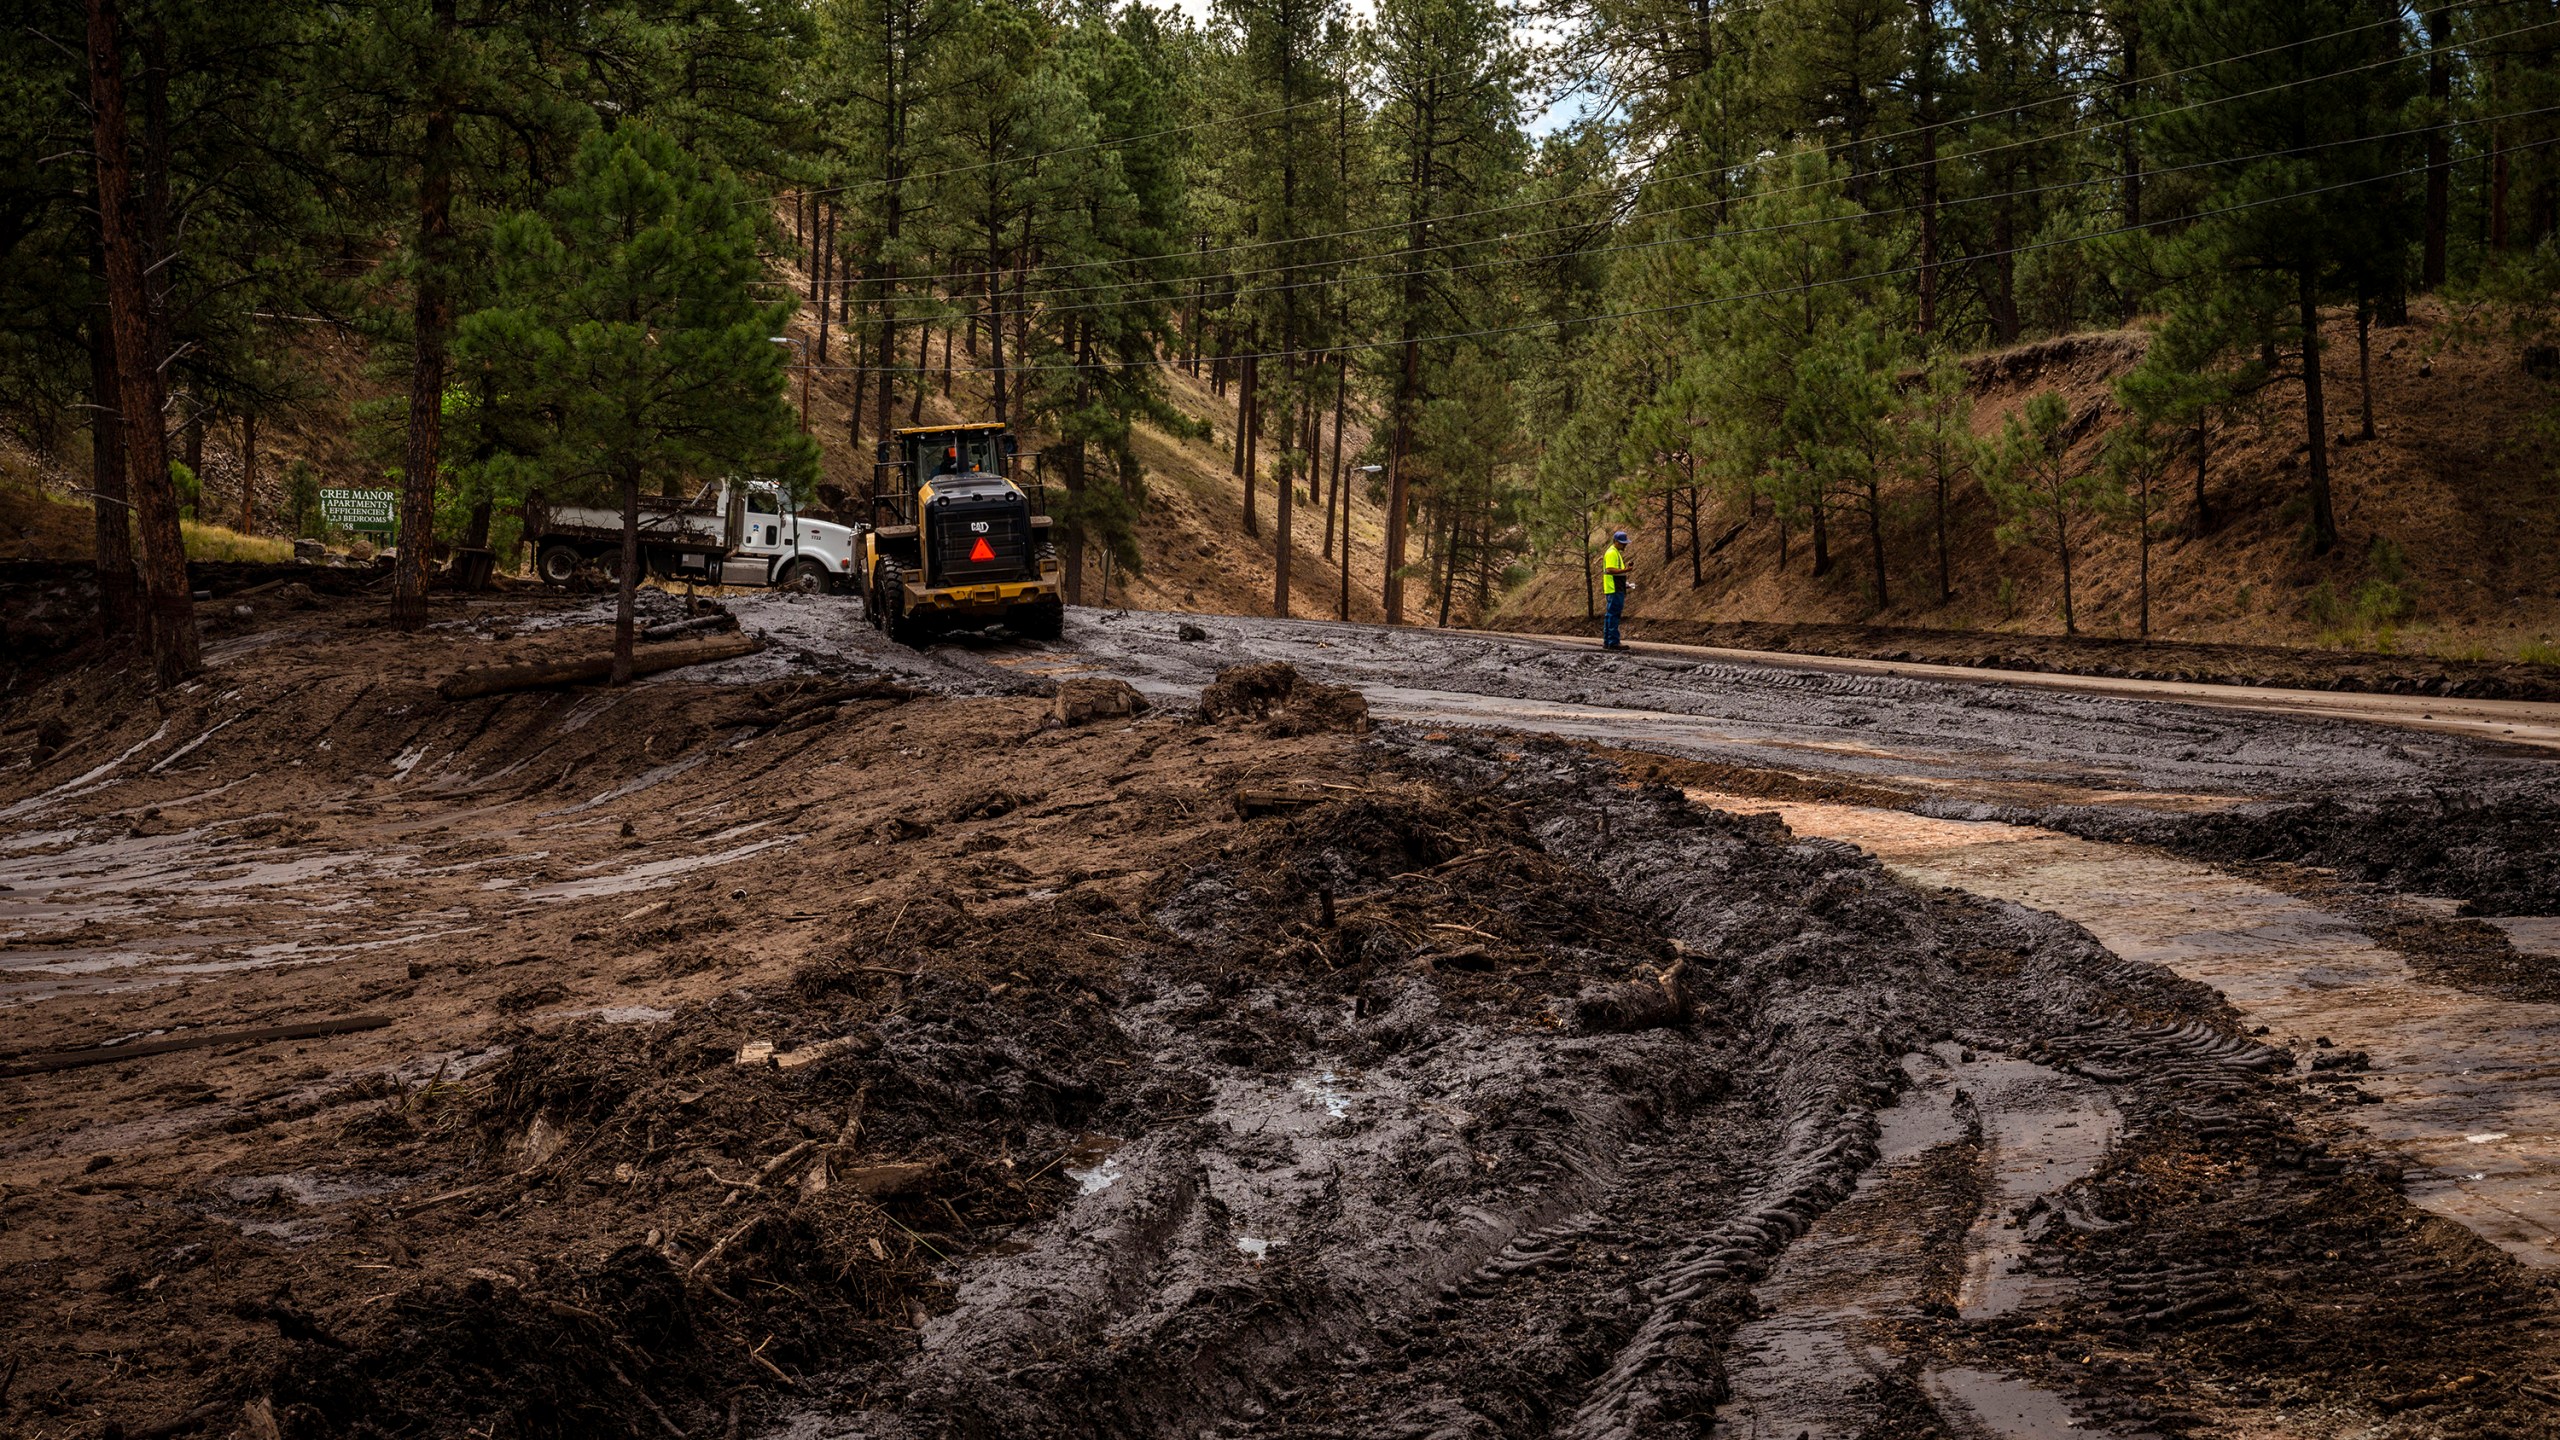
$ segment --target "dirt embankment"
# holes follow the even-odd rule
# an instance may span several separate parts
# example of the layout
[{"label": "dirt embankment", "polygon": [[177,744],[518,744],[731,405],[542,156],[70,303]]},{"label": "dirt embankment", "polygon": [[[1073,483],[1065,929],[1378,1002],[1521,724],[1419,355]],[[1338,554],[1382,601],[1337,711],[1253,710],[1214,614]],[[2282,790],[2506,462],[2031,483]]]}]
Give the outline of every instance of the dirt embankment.
[{"label": "dirt embankment", "polygon": [[[2408,326],[2372,332],[2373,440],[2360,439],[2358,366],[2351,314],[2332,314],[2324,353],[2341,545],[2328,557],[2312,557],[2302,542],[2306,450],[2297,380],[2216,416],[2207,462],[2208,527],[2194,527],[2192,452],[2167,479],[2170,505],[2152,552],[2153,635],[2184,642],[2354,648],[2380,673],[2549,653],[2560,632],[2560,525],[2548,504],[2550,460],[2531,440],[2552,397],[2509,340],[2466,333],[2437,301],[2420,301]],[[1633,515],[1631,633],[1646,636],[1654,623],[1852,625],[1997,634],[1993,645],[2061,633],[2059,567],[2048,547],[2001,545],[1991,498],[1971,479],[1955,487],[1951,512],[1952,600],[1939,599],[1933,505],[1919,486],[1888,487],[1888,604],[1871,596],[1864,524],[1843,513],[1831,517],[1832,573],[1814,577],[1804,525],[1794,527],[1781,564],[1779,530],[1765,510],[1747,524],[1740,507],[1705,504],[1695,560],[1685,500],[1667,527],[1659,495]],[[2056,391],[2074,408],[2074,461],[2094,466],[2097,443],[2119,418],[2110,387],[2143,353],[2142,334],[2068,336],[1973,358],[1976,432],[1988,437],[2039,392]],[[2136,634],[2138,551],[2128,529],[2091,524],[2074,559],[2076,611],[2084,634]],[[1550,567],[1504,603],[1493,625],[1586,624],[1585,579],[1578,560]]]},{"label": "dirt embankment", "polygon": [[[1918,1285],[1880,1301],[1872,1331],[1911,1435],[1969,1424],[1936,1380],[1993,1368],[2076,1409],[2186,1435],[2306,1404],[2369,1420],[2420,1409],[2445,1433],[2552,1434],[2531,1377],[2551,1369],[2550,1297],[2464,1231],[2416,1217],[2377,1163],[2305,1136],[2322,1111],[2212,995],[2031,913],[1908,889],[1844,846],[1798,841],[1773,819],[1705,811],[1553,742],[1357,734],[1339,696],[1068,728],[1000,662],[935,670],[858,632],[620,691],[434,700],[450,668],[595,643],[578,610],[533,596],[449,603],[446,627],[403,639],[328,598],[244,620],[199,685],[155,697],[97,666],[57,676],[18,713],[57,720],[55,746],[0,755],[12,1056],[369,1013],[391,1023],[342,1035],[222,1045],[0,1079],[0,1282],[33,1302],[0,1313],[14,1433],[706,1435],[788,1420],[874,1434],[1687,1433],[1732,1391],[1757,1283],[1902,1147],[1919,1054],[2004,1056],[2131,1118],[2135,1142],[1994,1252],[2017,1177],[1963,1129],[1928,1147]],[[1960,1316],[1955,1278],[1982,1264],[2070,1277],[2055,1304]]]}]

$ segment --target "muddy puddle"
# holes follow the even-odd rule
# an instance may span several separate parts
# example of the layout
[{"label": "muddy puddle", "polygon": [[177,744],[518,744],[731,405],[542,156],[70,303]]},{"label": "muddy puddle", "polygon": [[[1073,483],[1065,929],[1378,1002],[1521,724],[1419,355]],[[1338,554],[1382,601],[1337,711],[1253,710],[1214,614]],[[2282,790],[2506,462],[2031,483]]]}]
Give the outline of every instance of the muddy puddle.
[{"label": "muddy puddle", "polygon": [[1847,1200],[1815,1222],[1753,1293],[1759,1314],[1735,1333],[1729,1372],[1732,1397],[1718,1409],[1716,1435],[1838,1440],[1889,1432],[1912,1373],[1941,1417],[2002,1440],[2028,1440],[2082,1432],[2063,1398],[2012,1377],[1912,1356],[1901,1338],[1950,1306],[1970,1321],[2052,1302],[2056,1286],[2022,1269],[2029,1232],[2017,1219],[2092,1171],[2122,1122],[2098,1086],[2029,1061],[1982,1055],[1951,1042],[1903,1058],[1910,1085],[1895,1104],[1876,1115],[1878,1156]]},{"label": "muddy puddle", "polygon": [[2495,1000],[2417,979],[2402,956],[2377,946],[2349,922],[2310,904],[2211,867],[2154,852],[1999,823],[1946,820],[1860,806],[1782,802],[1693,791],[1693,798],[1731,811],[1775,813],[1800,835],[1856,844],[1914,883],[1954,888],[2060,914],[2127,959],[2157,963],[2217,989],[2275,1044],[2293,1051],[2312,1086],[2353,1086],[2370,1099],[2345,1111],[2363,1134],[2408,1158],[2411,1200],[2468,1226],[2531,1266],[2560,1266],[2560,1005]]}]

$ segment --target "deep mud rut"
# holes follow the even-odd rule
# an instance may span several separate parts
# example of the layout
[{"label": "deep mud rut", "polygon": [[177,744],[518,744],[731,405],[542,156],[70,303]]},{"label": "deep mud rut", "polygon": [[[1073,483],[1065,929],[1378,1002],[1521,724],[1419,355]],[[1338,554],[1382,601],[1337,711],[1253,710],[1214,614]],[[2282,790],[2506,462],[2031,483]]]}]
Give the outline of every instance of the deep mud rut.
[{"label": "deep mud rut", "polygon": [[[382,1028],[0,1078],[0,1287],[0,1429],[32,1435],[1525,1436],[2560,1435],[2560,1308],[2523,1231],[2551,1131],[2530,1075],[2437,1063],[2544,1002],[2547,961],[2451,907],[2547,915],[2549,854],[2526,837],[2548,762],[2439,734],[1963,686],[1617,661],[1490,641],[1219,620],[1077,615],[1060,647],[990,640],[894,651],[826,599],[734,601],[764,653],[610,692],[434,700],[451,667],[592,643],[593,606],[512,596],[475,603],[420,640],[378,634],[352,604],[263,614],[222,639],[205,683],[159,698],[96,665],[58,673],[0,723],[0,961],[11,1064],[48,1051],[373,1011]],[[1369,736],[1197,721],[1180,709],[1220,665],[1255,659],[1362,685],[1388,726]],[[2139,885],[2280,911],[2285,946],[2227,945],[2092,902],[2140,863]],[[1160,711],[1081,730],[1047,724],[1046,681],[1096,670],[1133,679]],[[2023,864],[1979,827],[2033,819],[2070,862]],[[2347,1023],[2424,988],[2429,1027]],[[2500,1184],[2447,1177],[2447,1160],[2494,1147]],[[2498,1142],[2439,1133],[2503,1103]],[[2405,793],[2426,796],[2433,847],[2413,852]]]}]

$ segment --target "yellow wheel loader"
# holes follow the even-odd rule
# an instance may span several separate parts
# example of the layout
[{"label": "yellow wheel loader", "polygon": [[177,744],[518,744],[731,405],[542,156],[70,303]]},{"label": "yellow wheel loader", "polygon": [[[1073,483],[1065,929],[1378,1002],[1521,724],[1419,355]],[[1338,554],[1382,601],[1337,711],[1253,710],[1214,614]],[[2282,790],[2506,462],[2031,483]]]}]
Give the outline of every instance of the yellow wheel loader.
[{"label": "yellow wheel loader", "polygon": [[1056,639],[1063,626],[1062,572],[1049,536],[1050,518],[1018,479],[1022,458],[1014,436],[999,422],[904,428],[880,444],[858,544],[867,617],[898,642],[919,647],[946,631],[1000,624],[1028,639]]}]

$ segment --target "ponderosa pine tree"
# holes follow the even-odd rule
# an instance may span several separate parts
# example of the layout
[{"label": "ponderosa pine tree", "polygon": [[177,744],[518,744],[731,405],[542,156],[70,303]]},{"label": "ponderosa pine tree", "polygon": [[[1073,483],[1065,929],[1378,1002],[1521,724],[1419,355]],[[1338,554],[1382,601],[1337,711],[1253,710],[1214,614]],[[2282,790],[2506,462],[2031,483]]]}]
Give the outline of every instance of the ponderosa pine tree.
[{"label": "ponderosa pine tree", "polygon": [[1426,341],[1431,334],[1472,328],[1461,316],[1483,323],[1491,307],[1470,303],[1506,281],[1483,268],[1502,232],[1517,220],[1495,209],[1512,196],[1524,150],[1516,110],[1523,63],[1505,11],[1487,0],[1381,0],[1371,61],[1381,89],[1377,125],[1380,177],[1390,218],[1401,224],[1400,247],[1378,260],[1394,347],[1381,353],[1389,368],[1385,607],[1390,624],[1402,619],[1410,498],[1406,462],[1430,387],[1423,362],[1428,347],[1438,371],[1454,352],[1452,343]]},{"label": "ponderosa pine tree", "polygon": [[667,479],[698,481],[750,475],[781,480],[805,494],[815,480],[816,444],[796,426],[781,350],[771,342],[791,313],[791,301],[760,301],[762,225],[743,188],[643,124],[627,123],[582,144],[568,178],[538,208],[503,221],[494,234],[499,304],[464,319],[457,348],[469,371],[535,422],[534,443],[511,458],[556,486],[611,489],[624,511],[613,682],[630,678],[635,588],[639,577],[638,500],[645,486]]},{"label": "ponderosa pine tree", "polygon": [[1707,293],[1718,298],[1691,312],[1688,357],[1661,402],[1688,419],[1702,476],[1725,488],[1766,495],[1784,525],[1799,515],[1811,521],[1815,575],[1830,569],[1828,514],[1841,474],[1837,458],[1842,449],[1883,451],[1888,414],[1870,403],[1873,376],[1890,376],[1899,361],[1878,305],[1878,248],[1862,221],[1863,212],[1843,194],[1844,171],[1816,147],[1806,145],[1761,166],[1754,196],[1734,207],[1732,225],[1701,248]]},{"label": "ponderosa pine tree", "polygon": [[2048,545],[2058,562],[2065,635],[2077,635],[2073,569],[2089,524],[2105,502],[2101,478],[2072,458],[2072,412],[2061,395],[2045,390],[2032,397],[2022,414],[2010,417],[1993,445],[1983,476],[1984,485],[2004,518],[1997,534],[2003,543]]},{"label": "ponderosa pine tree", "polygon": [[1952,576],[1951,505],[1955,487],[1979,474],[1983,452],[1972,432],[1971,380],[1961,364],[1942,354],[1933,358],[1917,382],[1904,391],[1897,449],[1902,473],[1929,490],[1936,566],[1936,603],[1943,605],[1956,597]]},{"label": "ponderosa pine tree", "polygon": [[2263,292],[2269,279],[2281,280],[2289,304],[2306,442],[2306,538],[2314,554],[2336,545],[2321,310],[2335,293],[2371,289],[2377,266],[2396,274],[2420,227],[2410,172],[2419,153],[2405,123],[2421,77],[2396,26],[2364,0],[2163,0],[2154,21],[2163,66],[2186,70],[2183,103],[2163,111],[2146,126],[2147,146],[2162,163],[2197,167],[2211,178],[2199,220],[2177,239],[2171,279],[2194,305],[2215,306],[2226,292]]}]

